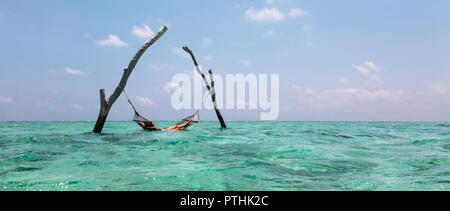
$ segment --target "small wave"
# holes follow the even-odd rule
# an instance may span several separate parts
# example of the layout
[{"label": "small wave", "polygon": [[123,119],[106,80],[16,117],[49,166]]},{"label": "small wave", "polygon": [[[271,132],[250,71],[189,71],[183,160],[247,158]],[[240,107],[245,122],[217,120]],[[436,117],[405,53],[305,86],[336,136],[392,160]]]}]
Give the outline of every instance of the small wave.
[{"label": "small wave", "polygon": [[450,158],[431,158],[427,159],[413,159],[406,162],[406,164],[414,168],[415,168],[416,171],[423,171],[428,170],[432,168],[443,164],[447,164],[450,162]]},{"label": "small wave", "polygon": [[414,145],[419,145],[434,144],[442,142],[446,142],[450,141],[450,139],[424,139],[420,140],[416,140],[411,143]]},{"label": "small wave", "polygon": [[450,127],[450,123],[442,123],[438,124],[438,126],[445,127]]},{"label": "small wave", "polygon": [[351,139],[355,137],[352,136],[343,134],[333,133],[322,132],[320,133],[319,134],[319,135],[324,136],[329,136],[338,138]]},{"label": "small wave", "polygon": [[11,160],[18,163],[23,162],[35,162],[48,160],[48,159],[42,156],[31,154],[25,154],[27,155],[23,155],[12,158]]},{"label": "small wave", "polygon": [[81,163],[80,162],[79,166],[100,166],[100,163],[97,161],[85,161]]},{"label": "small wave", "polygon": [[14,169],[15,172],[19,172],[32,171],[40,170],[40,168],[32,167],[16,167],[18,168]]},{"label": "small wave", "polygon": [[354,136],[359,137],[374,138],[385,139],[396,139],[400,137],[391,134],[383,133],[365,133],[363,134],[358,134]]},{"label": "small wave", "polygon": [[369,134],[358,134],[354,136],[361,137],[366,137],[370,138],[375,137]]},{"label": "small wave", "polygon": [[345,135],[339,134],[340,135],[336,135],[336,137],[342,137],[340,138],[351,139],[355,137],[349,135]]}]

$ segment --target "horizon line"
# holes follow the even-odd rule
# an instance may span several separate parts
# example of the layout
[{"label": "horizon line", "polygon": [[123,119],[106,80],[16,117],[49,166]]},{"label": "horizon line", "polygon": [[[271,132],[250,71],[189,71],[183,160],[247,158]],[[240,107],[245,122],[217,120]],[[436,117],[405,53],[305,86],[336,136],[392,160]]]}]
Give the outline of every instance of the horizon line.
[{"label": "horizon line", "polygon": [[[393,121],[387,120],[275,120],[271,121],[253,120],[233,120],[231,121],[225,121],[228,122],[351,122],[363,122],[396,123],[420,123],[427,122],[431,123],[435,122],[437,123],[450,122],[450,120],[418,120],[413,121],[405,120],[406,121],[398,120]],[[95,120],[26,120],[22,121],[18,120],[8,120],[6,121],[0,120],[0,123],[11,122],[90,122],[95,123]],[[151,122],[177,122],[180,120],[154,120]],[[131,120],[109,120],[111,121],[106,121],[109,122],[134,122]],[[199,121],[202,122],[218,122],[220,121],[210,120],[207,120],[203,121]]]}]

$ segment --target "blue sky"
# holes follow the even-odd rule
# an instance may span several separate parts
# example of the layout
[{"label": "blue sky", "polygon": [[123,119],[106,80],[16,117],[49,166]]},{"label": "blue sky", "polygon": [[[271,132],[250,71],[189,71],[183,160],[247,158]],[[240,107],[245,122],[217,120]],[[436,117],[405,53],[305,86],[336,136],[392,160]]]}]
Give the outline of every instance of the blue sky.
[{"label": "blue sky", "polygon": [[[450,2],[445,0],[427,1],[403,0],[331,1],[256,0],[248,1],[223,1],[215,0],[180,1],[40,1],[2,0],[0,7],[0,121],[14,121],[95,120],[98,114],[99,98],[98,90],[103,87],[109,95],[119,81],[123,70],[147,36],[164,25],[168,25],[169,31],[144,55],[130,78],[127,90],[142,113],[154,120],[176,120],[192,112],[185,110],[174,110],[170,104],[170,95],[164,88],[174,74],[192,71],[192,61],[178,50],[185,45],[193,49],[203,67],[212,67],[216,74],[237,73],[280,73],[280,120],[349,121],[450,121],[450,64],[447,59],[450,54]],[[110,120],[129,120],[133,113],[122,95],[114,106],[110,114]],[[259,120],[259,111],[226,110],[222,112],[226,120]],[[202,117],[207,120],[216,120],[213,111],[202,111]]]}]

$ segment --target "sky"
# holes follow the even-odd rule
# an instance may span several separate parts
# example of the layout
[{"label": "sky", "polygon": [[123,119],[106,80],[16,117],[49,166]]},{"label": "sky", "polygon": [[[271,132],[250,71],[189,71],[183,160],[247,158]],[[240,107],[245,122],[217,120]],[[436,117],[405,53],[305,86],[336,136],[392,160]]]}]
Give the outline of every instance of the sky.
[{"label": "sky", "polygon": [[[280,74],[280,108],[279,121],[450,121],[450,17],[450,0],[425,1],[412,0],[318,1],[271,0],[223,1],[218,0],[116,1],[84,1],[45,0],[39,1],[1,0],[0,12],[0,121],[92,121],[97,118],[99,107],[99,89],[105,88],[108,96],[118,83],[125,67],[145,40],[163,26],[169,27],[167,33],[145,53],[129,79],[127,91],[141,113],[152,120],[178,120],[192,113],[192,110],[176,110],[172,108],[170,82],[173,74],[193,72],[193,63],[180,48],[186,45],[192,49],[203,67],[212,68],[215,74]],[[110,111],[109,121],[131,120],[133,112],[122,95]],[[260,110],[222,110],[224,118],[229,121],[259,120]],[[216,120],[214,111],[205,110],[200,112],[203,120]]]}]

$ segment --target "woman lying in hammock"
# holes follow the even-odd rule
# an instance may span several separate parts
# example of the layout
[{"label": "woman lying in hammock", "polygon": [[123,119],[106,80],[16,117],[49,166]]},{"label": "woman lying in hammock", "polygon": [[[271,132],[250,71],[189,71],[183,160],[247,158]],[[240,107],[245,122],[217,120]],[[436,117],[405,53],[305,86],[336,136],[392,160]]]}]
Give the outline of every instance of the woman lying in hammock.
[{"label": "woman lying in hammock", "polygon": [[153,123],[154,122],[148,121],[145,122],[141,121],[136,121],[144,130],[151,131],[182,131],[189,127],[190,126],[195,123],[198,123],[198,121],[188,120],[183,124],[178,124],[172,127],[164,129],[157,128]]}]

